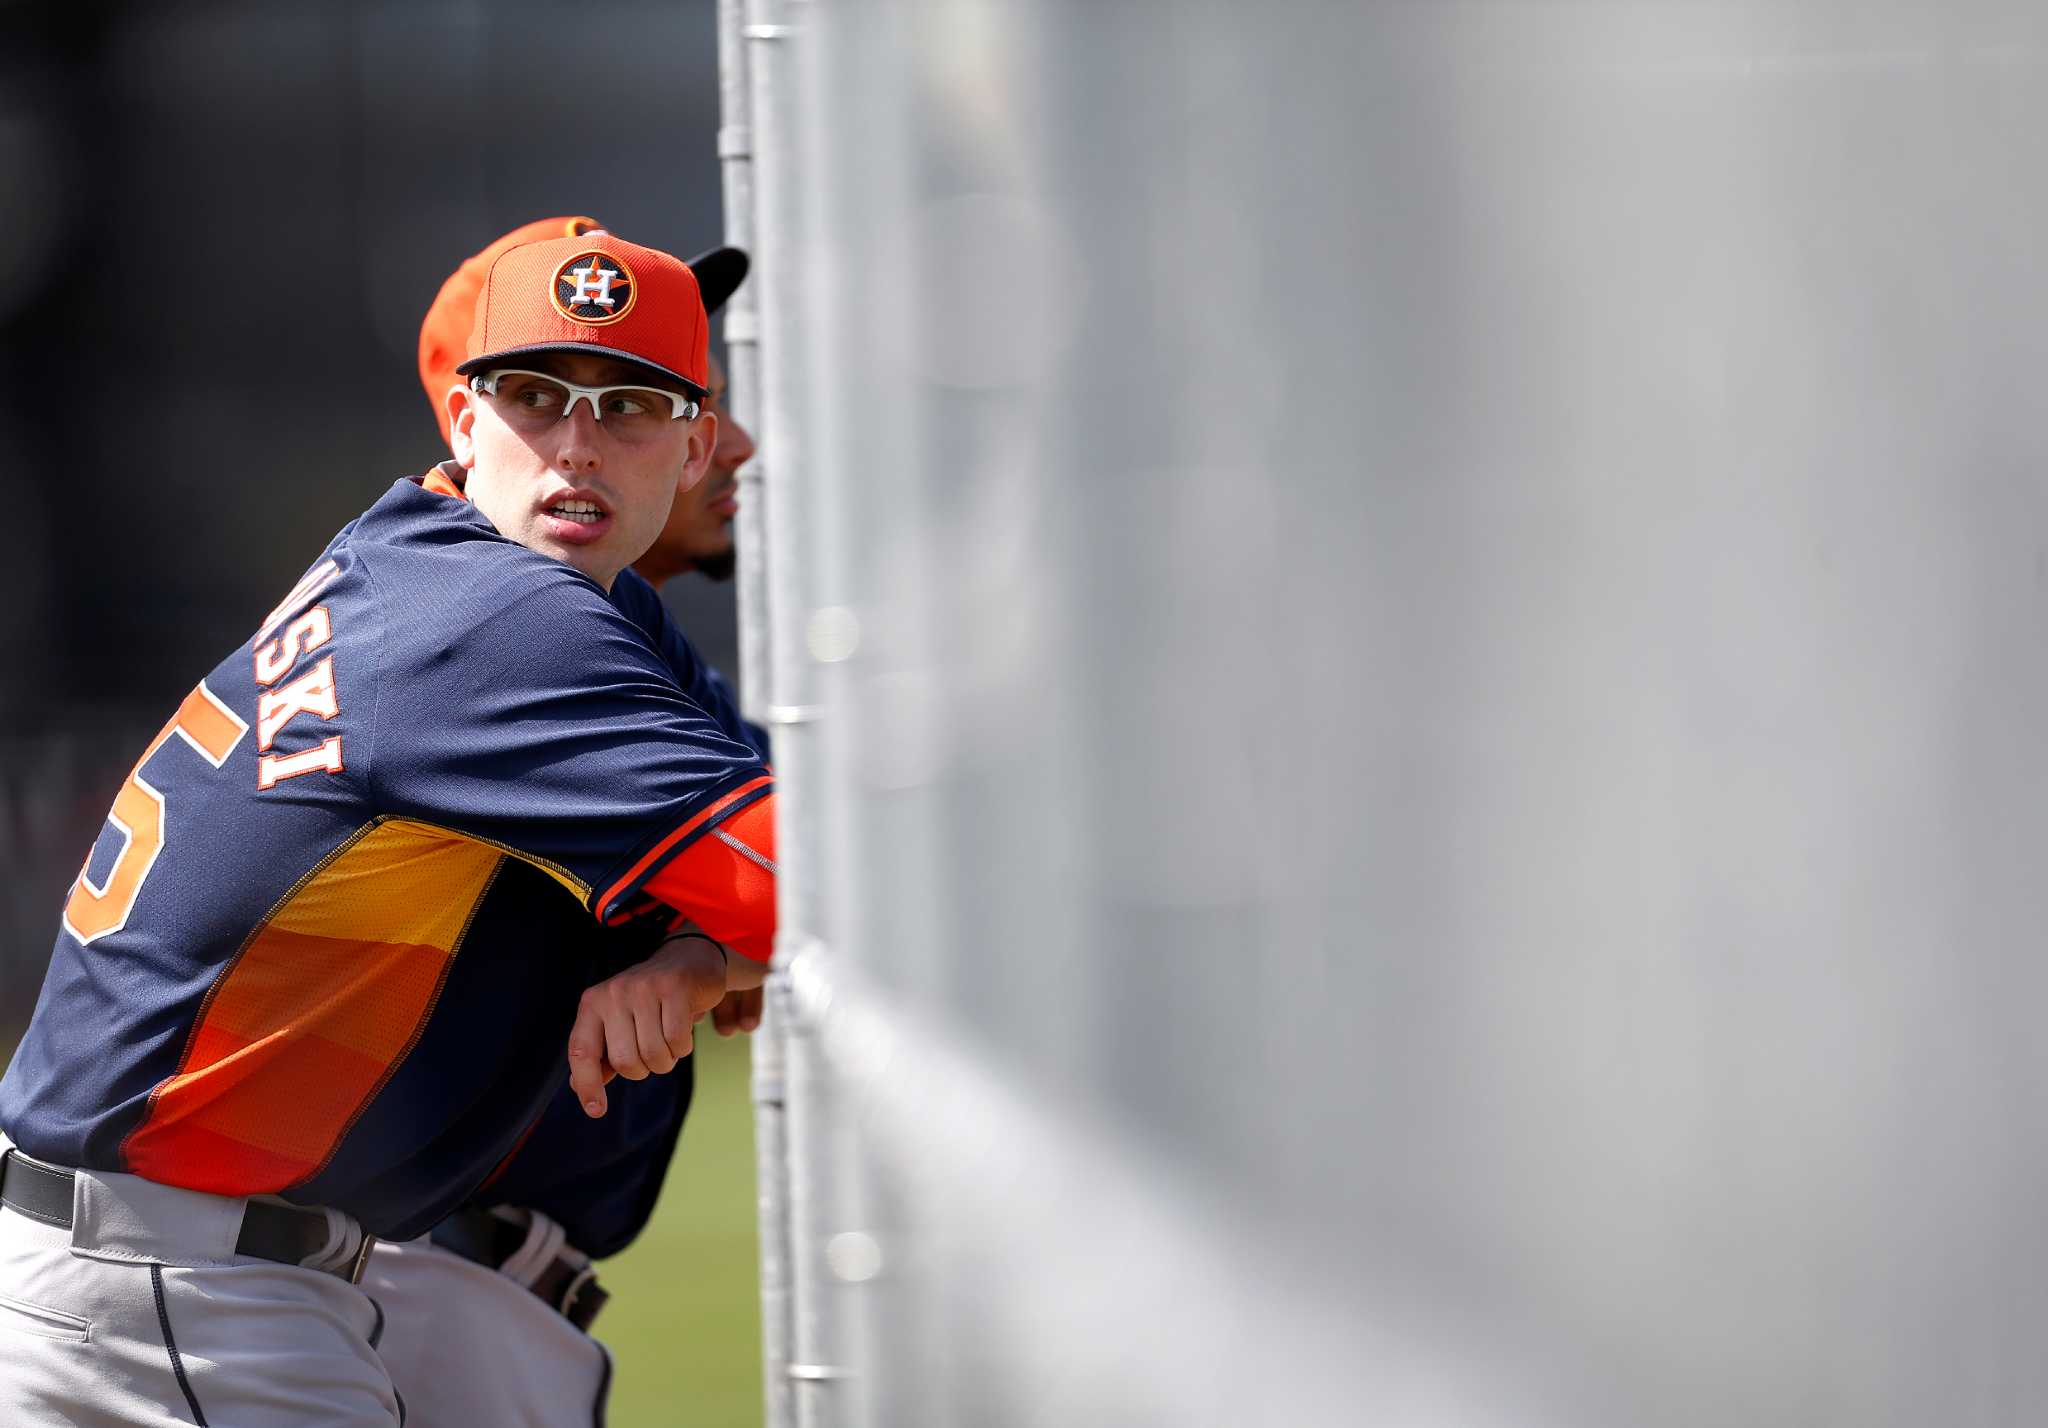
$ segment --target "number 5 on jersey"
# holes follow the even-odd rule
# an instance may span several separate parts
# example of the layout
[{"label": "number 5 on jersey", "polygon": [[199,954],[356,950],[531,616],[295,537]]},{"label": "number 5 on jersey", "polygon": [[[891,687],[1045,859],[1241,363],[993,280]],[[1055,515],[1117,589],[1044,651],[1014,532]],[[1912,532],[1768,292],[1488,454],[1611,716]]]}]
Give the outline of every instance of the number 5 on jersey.
[{"label": "number 5 on jersey", "polygon": [[203,682],[185,698],[173,718],[148,745],[115,798],[109,820],[126,841],[102,885],[93,884],[90,852],[64,908],[63,925],[80,943],[87,943],[124,927],[165,839],[163,795],[142,776],[142,768],[174,733],[216,768],[222,766],[249,726],[211,693]]}]

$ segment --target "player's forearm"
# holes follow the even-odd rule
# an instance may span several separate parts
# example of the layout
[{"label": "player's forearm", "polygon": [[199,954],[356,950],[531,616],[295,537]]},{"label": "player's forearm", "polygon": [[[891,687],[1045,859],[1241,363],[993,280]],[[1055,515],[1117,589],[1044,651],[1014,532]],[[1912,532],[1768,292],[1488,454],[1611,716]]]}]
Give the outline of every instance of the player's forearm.
[{"label": "player's forearm", "polygon": [[[724,971],[724,992],[753,991],[764,983],[769,969],[765,962],[746,957],[734,956],[727,953]],[[679,937],[702,937],[717,942],[707,930],[688,918],[682,918],[674,925],[670,934],[670,940]],[[718,943],[722,952],[726,951],[724,944]]]}]

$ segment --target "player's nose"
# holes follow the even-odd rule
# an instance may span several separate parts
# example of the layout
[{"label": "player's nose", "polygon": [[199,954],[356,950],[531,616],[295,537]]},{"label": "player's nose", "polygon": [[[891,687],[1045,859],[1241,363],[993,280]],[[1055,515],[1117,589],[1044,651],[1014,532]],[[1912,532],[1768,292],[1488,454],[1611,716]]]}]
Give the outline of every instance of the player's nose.
[{"label": "player's nose", "polygon": [[719,414],[719,428],[714,453],[714,464],[722,469],[735,470],[744,465],[755,453],[756,447],[750,432],[728,412],[722,410]]},{"label": "player's nose", "polygon": [[556,459],[558,467],[565,472],[580,473],[595,471],[602,464],[598,422],[588,402],[580,404],[558,423],[559,440]]}]

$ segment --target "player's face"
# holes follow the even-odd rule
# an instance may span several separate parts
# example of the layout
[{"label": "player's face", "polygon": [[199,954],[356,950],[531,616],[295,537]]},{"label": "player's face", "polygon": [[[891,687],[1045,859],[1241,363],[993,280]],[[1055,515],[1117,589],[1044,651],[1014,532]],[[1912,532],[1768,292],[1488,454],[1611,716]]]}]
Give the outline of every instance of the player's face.
[{"label": "player's face", "polygon": [[708,373],[711,396],[705,408],[717,416],[717,432],[706,478],[694,488],[679,492],[660,536],[644,556],[634,562],[635,568],[655,584],[691,569],[717,581],[730,578],[734,568],[733,518],[737,511],[737,473],[756,452],[751,434],[725,410],[726,376],[721,364],[713,357]]},{"label": "player's face", "polygon": [[[573,566],[609,589],[616,575],[655,543],[679,495],[701,484],[716,440],[717,420],[706,412],[693,419],[666,421],[647,432],[626,434],[621,423],[600,423],[588,402],[578,403],[569,416],[535,426],[500,409],[500,399],[464,388],[452,395],[453,445],[458,463],[468,470],[464,491],[502,535]],[[645,381],[645,373],[633,365],[594,355],[558,353],[520,359],[516,366],[590,386]]]}]

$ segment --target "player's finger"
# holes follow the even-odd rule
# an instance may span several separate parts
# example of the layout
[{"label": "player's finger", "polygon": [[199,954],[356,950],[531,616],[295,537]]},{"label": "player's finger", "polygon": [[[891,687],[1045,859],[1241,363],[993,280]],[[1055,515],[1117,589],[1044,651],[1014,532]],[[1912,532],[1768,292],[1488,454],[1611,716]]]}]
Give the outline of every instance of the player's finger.
[{"label": "player's finger", "polygon": [[761,1001],[759,989],[745,989],[728,992],[713,1010],[714,1025],[721,1036],[730,1036],[753,1030],[759,1023]]},{"label": "player's finger", "polygon": [[760,989],[756,988],[731,991],[720,1001],[713,1014],[715,1026],[723,1037],[754,1030],[759,1024],[762,1001]]},{"label": "player's finger", "polygon": [[606,1068],[603,1059],[604,1040],[601,1021],[590,1007],[586,1006],[580,1009],[568,1043],[567,1054],[570,1070],[569,1079],[572,1090],[588,1115],[594,1118],[603,1116],[609,1106],[604,1086]]},{"label": "player's finger", "polygon": [[640,1052],[638,1035],[631,1012],[622,1007],[610,1010],[603,1021],[605,1054],[615,1071],[624,1078],[636,1081],[644,1079],[650,1074]]},{"label": "player's finger", "polygon": [[695,1040],[687,1004],[676,998],[664,998],[661,1004],[661,1023],[664,1039],[679,1059],[692,1053]]},{"label": "player's finger", "polygon": [[636,1008],[634,1016],[636,1039],[643,1063],[651,1073],[659,1075],[673,1072],[678,1059],[664,1030],[664,1014],[668,999],[662,998]]}]

